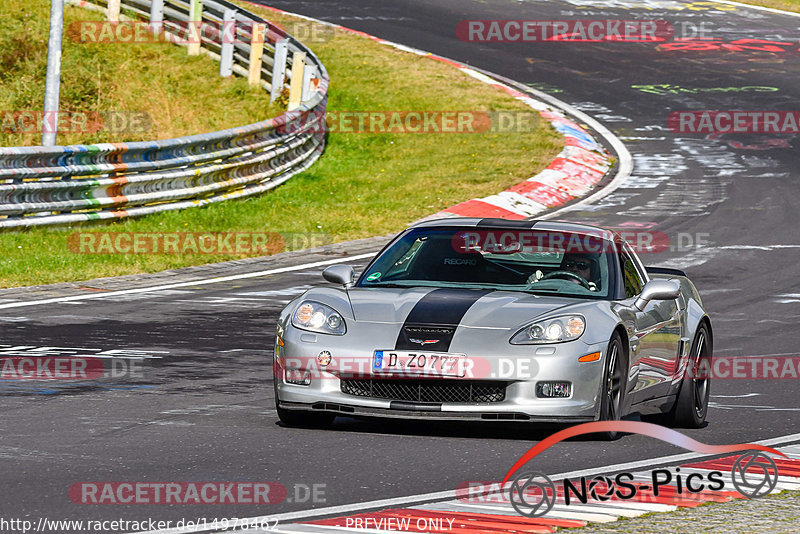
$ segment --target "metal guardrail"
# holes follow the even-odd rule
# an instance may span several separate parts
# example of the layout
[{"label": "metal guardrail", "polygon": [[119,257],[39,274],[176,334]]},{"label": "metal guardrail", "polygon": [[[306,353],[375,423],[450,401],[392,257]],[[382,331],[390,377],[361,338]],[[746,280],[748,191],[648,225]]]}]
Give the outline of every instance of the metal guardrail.
[{"label": "metal guardrail", "polygon": [[[222,32],[203,32],[199,44],[204,53],[221,60],[221,70],[227,68],[261,85],[274,96],[287,78],[292,84],[292,92],[305,96],[295,109],[275,118],[244,126],[216,132],[158,141],[46,147],[0,147],[0,228],[26,227],[123,218],[192,207],[257,194],[275,187],[311,166],[325,149],[324,128],[316,128],[316,122],[325,115],[329,79],[326,69],[310,49],[275,25],[242,8],[223,0],[70,0],[72,4],[102,10],[111,16],[115,9],[130,12],[147,21],[159,10],[163,16],[163,31],[168,33],[198,20],[197,4],[201,5],[203,23],[218,27],[234,18],[236,40],[225,39]],[[254,27],[257,33],[266,28],[266,39],[253,38]],[[251,44],[264,48],[253,55]],[[250,58],[258,59],[251,70]],[[308,83],[314,75],[314,86]]]}]

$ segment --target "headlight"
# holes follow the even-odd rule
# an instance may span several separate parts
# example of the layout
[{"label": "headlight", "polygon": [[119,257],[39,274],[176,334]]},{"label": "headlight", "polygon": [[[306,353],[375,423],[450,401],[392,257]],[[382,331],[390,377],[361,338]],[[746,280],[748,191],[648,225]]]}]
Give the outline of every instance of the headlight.
[{"label": "headlight", "polygon": [[312,301],[303,301],[298,307],[292,316],[292,325],[297,328],[301,329],[325,334],[342,335],[346,333],[346,327],[343,319],[340,314],[330,307],[318,302]]},{"label": "headlight", "polygon": [[576,315],[565,315],[536,322],[529,325],[517,332],[510,340],[510,344],[540,344],[557,343],[575,340],[579,338],[585,331],[585,320],[582,316]]}]

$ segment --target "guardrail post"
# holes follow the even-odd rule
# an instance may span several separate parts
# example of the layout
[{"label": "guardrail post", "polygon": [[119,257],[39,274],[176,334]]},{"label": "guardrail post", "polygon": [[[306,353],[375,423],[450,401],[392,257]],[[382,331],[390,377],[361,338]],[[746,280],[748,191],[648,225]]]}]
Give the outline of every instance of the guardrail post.
[{"label": "guardrail post", "polygon": [[316,88],[312,81],[317,79],[317,71],[316,66],[312,65],[308,65],[305,67],[303,81],[301,102],[304,102],[310,99],[312,92],[316,90]]},{"label": "guardrail post", "polygon": [[233,67],[234,45],[237,36],[236,29],[236,12],[232,9],[226,9],[223,15],[222,30],[220,34],[221,45],[220,74],[221,77],[230,77],[233,73]]},{"label": "guardrail post", "polygon": [[45,85],[44,112],[42,120],[42,146],[56,146],[57,138],[61,80],[63,28],[64,22],[64,0],[51,0],[51,4],[46,76]]},{"label": "guardrail post", "polygon": [[304,75],[306,53],[301,51],[293,53],[292,76],[290,87],[288,110],[290,111],[298,108],[302,100],[302,94]]},{"label": "guardrail post", "polygon": [[284,38],[279,40],[275,43],[275,50],[272,74],[270,102],[274,102],[278,97],[283,89],[286,69],[286,64],[288,56],[288,40]]},{"label": "guardrail post", "polygon": [[201,39],[202,7],[202,0],[190,0],[189,35],[188,54],[193,56],[200,54],[201,46]]},{"label": "guardrail post", "polygon": [[115,23],[119,22],[120,18],[121,6],[121,0],[108,0],[108,18],[109,22]]},{"label": "guardrail post", "polygon": [[162,28],[163,22],[163,0],[152,0],[150,12],[150,24],[151,30],[157,37],[160,33]]},{"label": "guardrail post", "polygon": [[261,81],[262,63],[264,48],[266,24],[258,22],[253,22],[251,30],[250,58],[249,61],[249,85],[254,86],[259,85]]}]

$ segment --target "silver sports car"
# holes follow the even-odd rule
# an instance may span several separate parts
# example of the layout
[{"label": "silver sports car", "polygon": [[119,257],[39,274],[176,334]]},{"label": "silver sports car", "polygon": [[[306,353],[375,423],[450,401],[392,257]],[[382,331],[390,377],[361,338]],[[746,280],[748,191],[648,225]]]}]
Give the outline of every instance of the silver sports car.
[{"label": "silver sports car", "polygon": [[428,419],[553,422],[614,420],[631,413],[649,414],[673,426],[700,427],[705,421],[709,396],[709,378],[705,372],[712,356],[712,328],[695,287],[681,270],[645,268],[637,255],[618,233],[582,224],[494,219],[454,218],[417,223],[398,235],[375,257],[356,281],[352,266],[334,265],[322,272],[325,279],[340,286],[313,288],[288,304],[279,317],[274,361],[275,397],[279,419],[287,425],[324,426],[338,415]]}]

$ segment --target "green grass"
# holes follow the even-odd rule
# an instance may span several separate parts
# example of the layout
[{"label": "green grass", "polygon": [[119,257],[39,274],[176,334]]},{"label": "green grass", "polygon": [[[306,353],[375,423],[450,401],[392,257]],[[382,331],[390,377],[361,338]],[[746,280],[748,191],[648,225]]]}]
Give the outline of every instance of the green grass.
[{"label": "green grass", "polygon": [[[391,233],[404,228],[406,224],[464,200],[496,193],[531,176],[546,166],[563,146],[560,137],[535,113],[533,131],[522,133],[447,134],[330,134],[327,152],[311,169],[263,196],[195,209],[155,215],[107,225],[0,233],[0,287],[30,285],[163,270],[241,257],[226,255],[84,255],[71,253],[67,245],[68,236],[77,231],[138,232],[177,232],[244,231],[293,232],[338,241]],[[332,110],[505,110],[531,113],[530,109],[498,89],[482,84],[448,65],[386,47],[365,38],[337,31],[331,41],[309,43],[330,71],[331,83],[328,106]],[[215,95],[200,83],[204,94],[187,96],[184,105],[173,101],[184,97],[172,94],[175,78],[158,75],[163,69],[148,68],[153,79],[146,90],[130,88],[120,80],[113,89],[141,101],[153,94],[165,95],[165,104],[192,107],[195,100],[213,100]],[[178,61],[184,49],[156,53],[175,56],[153,61]],[[248,4],[249,8],[275,21],[275,14]],[[248,95],[256,107],[261,95]],[[24,65],[16,69],[23,74],[31,69]],[[127,46],[130,54],[140,53]]]},{"label": "green grass", "polygon": [[800,12],[800,0],[737,0],[742,3],[767,7],[784,10],[787,11]]},{"label": "green grass", "polygon": [[[75,39],[74,25],[82,21],[103,21],[102,14],[68,5],[65,10],[60,108],[65,111],[104,114],[134,112],[145,114],[152,120],[152,126],[140,131],[113,134],[107,131],[92,133],[83,130],[59,134],[58,144],[67,144],[164,139],[222,129],[259,121],[281,112],[277,107],[271,108],[263,90],[251,87],[240,77],[220,78],[218,63],[204,56],[189,57],[185,48],[166,43],[139,44],[115,43],[79,43]],[[3,0],[0,4],[0,111],[15,113],[43,109],[50,2],[46,0]],[[6,124],[0,131],[0,146],[40,145],[41,133],[13,132],[13,124]]]}]

